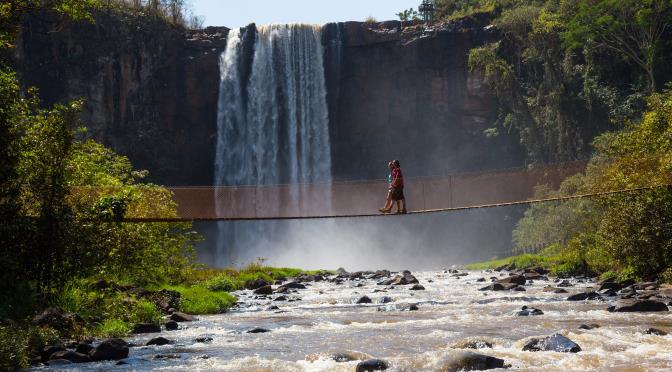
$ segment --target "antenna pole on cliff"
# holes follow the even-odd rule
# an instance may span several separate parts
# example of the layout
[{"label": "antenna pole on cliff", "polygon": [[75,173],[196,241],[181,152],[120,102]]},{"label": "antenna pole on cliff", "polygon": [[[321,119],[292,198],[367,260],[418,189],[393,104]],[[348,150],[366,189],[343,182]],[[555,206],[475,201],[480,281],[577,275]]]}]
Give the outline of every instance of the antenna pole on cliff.
[{"label": "antenna pole on cliff", "polygon": [[432,22],[434,19],[434,13],[436,9],[435,5],[433,0],[422,0],[422,2],[419,7],[418,9],[420,14],[421,14],[422,18],[425,23]]}]

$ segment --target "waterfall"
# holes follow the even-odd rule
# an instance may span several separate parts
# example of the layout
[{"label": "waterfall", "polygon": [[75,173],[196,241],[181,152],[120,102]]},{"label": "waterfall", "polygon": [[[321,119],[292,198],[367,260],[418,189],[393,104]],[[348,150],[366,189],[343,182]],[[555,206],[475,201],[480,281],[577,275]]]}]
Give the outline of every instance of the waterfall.
[{"label": "waterfall", "polygon": [[[331,154],[321,31],[317,26],[293,24],[289,25],[273,25],[233,30],[228,34],[226,51],[220,56],[220,82],[217,125],[217,143],[215,165],[215,186],[224,186],[289,184],[291,188],[291,199],[283,202],[282,208],[303,208],[302,185],[313,183],[331,183]],[[218,227],[217,262],[219,266],[235,263],[237,250],[273,244],[269,237],[278,235],[280,227],[270,223],[220,223]],[[330,187],[326,186],[321,209],[330,210]],[[216,197],[216,206],[218,214],[231,207]],[[280,203],[269,203],[268,208],[280,209]]]}]

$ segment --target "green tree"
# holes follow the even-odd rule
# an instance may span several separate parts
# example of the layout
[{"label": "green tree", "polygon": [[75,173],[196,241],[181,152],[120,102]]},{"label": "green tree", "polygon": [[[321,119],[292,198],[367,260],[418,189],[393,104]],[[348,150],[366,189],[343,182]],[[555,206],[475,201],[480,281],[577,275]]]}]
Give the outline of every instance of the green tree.
[{"label": "green tree", "polygon": [[649,91],[654,92],[656,88],[655,64],[660,51],[662,39],[672,20],[672,1],[668,0],[582,0],[578,2],[576,12],[569,22],[567,31],[562,35],[568,48],[579,48],[588,40],[596,42],[598,47],[605,48],[625,57],[643,69],[647,74]]}]

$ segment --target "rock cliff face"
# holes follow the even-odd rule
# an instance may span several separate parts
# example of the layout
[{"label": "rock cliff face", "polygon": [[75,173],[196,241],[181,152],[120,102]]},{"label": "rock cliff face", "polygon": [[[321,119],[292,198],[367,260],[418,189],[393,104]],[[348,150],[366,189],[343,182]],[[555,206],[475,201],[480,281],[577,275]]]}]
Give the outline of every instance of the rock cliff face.
[{"label": "rock cliff face", "polygon": [[88,128],[88,134],[130,158],[135,167],[149,169],[152,181],[173,185],[211,185],[216,132],[216,122],[219,81],[218,59],[225,46],[228,29],[223,27],[212,27],[197,31],[186,31],[171,26],[156,18],[101,13],[96,15],[96,24],[82,23],[61,26],[56,19],[44,15],[31,17],[26,20],[16,54],[17,66],[25,85],[38,87],[42,98],[48,105],[84,96],[87,102],[82,119]]},{"label": "rock cliff face", "polygon": [[[469,49],[488,40],[493,36],[477,21],[444,24],[428,31],[419,25],[390,22],[371,24],[352,22],[328,25],[323,29],[334,179],[384,177],[386,160],[399,158],[410,176],[503,167],[520,164],[524,156],[514,136],[505,134],[487,139],[483,132],[497,117],[496,105],[479,76],[468,71],[467,56]],[[49,104],[83,96],[88,101],[83,119],[91,136],[129,157],[136,167],[149,169],[153,181],[171,185],[212,185],[219,75],[218,59],[226,44],[227,28],[219,27],[187,32],[164,24],[161,20],[98,13],[95,24],[80,23],[63,26],[45,16],[28,18],[16,54],[17,66],[26,85],[38,87],[45,102]]]},{"label": "rock cliff face", "polygon": [[[335,177],[367,178],[377,174],[384,175],[386,161],[393,158],[401,160],[408,175],[429,175],[497,168],[520,165],[523,155],[515,137],[507,134],[489,139],[482,133],[496,120],[497,106],[479,74],[469,72],[468,53],[470,49],[494,38],[494,34],[488,31],[484,21],[469,20],[439,25],[427,30],[423,26],[399,22],[372,24],[351,22],[328,26],[325,31],[327,40],[339,39],[343,45],[339,56],[328,55],[329,94]],[[327,54],[334,54],[335,49],[328,44]]]}]

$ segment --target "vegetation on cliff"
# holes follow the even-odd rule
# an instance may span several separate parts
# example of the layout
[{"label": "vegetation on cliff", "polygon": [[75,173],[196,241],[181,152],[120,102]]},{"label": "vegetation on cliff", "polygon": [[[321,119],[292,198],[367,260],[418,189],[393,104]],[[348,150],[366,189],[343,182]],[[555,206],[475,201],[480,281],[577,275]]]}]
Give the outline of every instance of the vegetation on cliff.
[{"label": "vegetation on cliff", "polygon": [[[500,116],[485,134],[491,136],[503,131],[517,132],[532,164],[591,159],[586,173],[565,179],[558,191],[543,186],[536,191],[539,198],[562,196],[672,183],[670,176],[670,139],[672,95],[665,87],[672,78],[669,61],[672,57],[672,46],[667,42],[672,34],[672,3],[668,0],[625,1],[613,0],[437,0],[438,19],[449,21],[460,17],[477,17],[490,21],[497,36],[491,43],[472,49],[469,55],[469,64],[474,73],[481,73],[499,100]],[[508,260],[519,265],[536,264],[551,268],[558,274],[603,273],[624,277],[672,279],[671,188],[661,188],[596,198],[537,204],[529,208],[513,233],[513,244],[518,247],[549,245],[539,256],[525,255]]]}]

